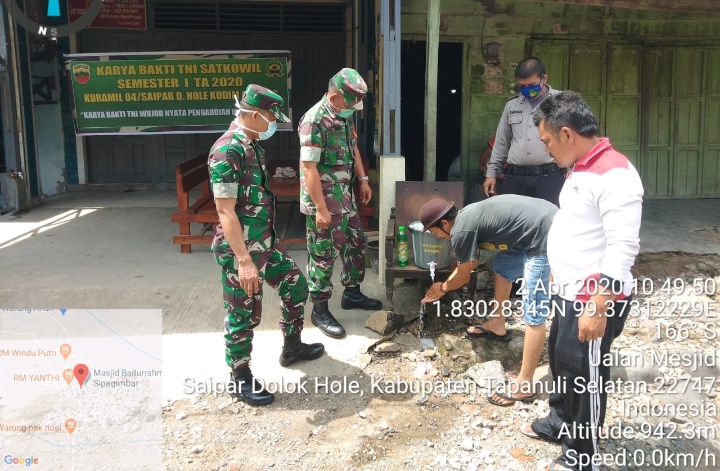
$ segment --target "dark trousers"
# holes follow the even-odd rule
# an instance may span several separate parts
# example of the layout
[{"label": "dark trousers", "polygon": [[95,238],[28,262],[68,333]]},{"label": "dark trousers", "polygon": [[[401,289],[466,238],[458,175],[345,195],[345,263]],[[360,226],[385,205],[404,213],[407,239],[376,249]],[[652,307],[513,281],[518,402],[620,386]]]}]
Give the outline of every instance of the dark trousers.
[{"label": "dark trousers", "polygon": [[559,195],[565,180],[565,172],[561,170],[557,170],[540,175],[504,175],[502,194],[514,194],[543,199],[559,206]]},{"label": "dark trousers", "polygon": [[579,343],[578,338],[578,316],[583,312],[574,309],[574,303],[555,296],[553,305],[557,307],[551,326],[548,344],[548,353],[555,392],[551,393],[549,398],[550,412],[547,416],[532,423],[532,430],[544,438],[562,442],[563,455],[560,459],[566,467],[578,470],[587,470],[596,469],[589,465],[583,466],[576,464],[581,458],[587,462],[598,452],[597,438],[604,421],[608,396],[604,391],[596,392],[588,392],[590,384],[603,384],[610,379],[610,366],[602,366],[602,360],[609,351],[613,341],[622,332],[629,310],[629,299],[613,303],[610,309],[613,315],[608,317],[604,336],[594,341]]}]

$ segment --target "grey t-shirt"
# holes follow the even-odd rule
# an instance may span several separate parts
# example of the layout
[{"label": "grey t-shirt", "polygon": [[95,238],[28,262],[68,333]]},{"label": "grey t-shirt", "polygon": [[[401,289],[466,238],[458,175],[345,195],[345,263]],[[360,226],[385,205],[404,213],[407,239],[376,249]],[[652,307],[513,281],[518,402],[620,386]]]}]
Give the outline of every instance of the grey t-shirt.
[{"label": "grey t-shirt", "polygon": [[451,241],[453,250],[459,264],[477,260],[478,256],[478,247],[490,250],[522,249],[532,255],[546,252],[547,236],[558,207],[551,203],[541,199],[509,194],[496,196],[464,207],[457,215],[451,231]]}]

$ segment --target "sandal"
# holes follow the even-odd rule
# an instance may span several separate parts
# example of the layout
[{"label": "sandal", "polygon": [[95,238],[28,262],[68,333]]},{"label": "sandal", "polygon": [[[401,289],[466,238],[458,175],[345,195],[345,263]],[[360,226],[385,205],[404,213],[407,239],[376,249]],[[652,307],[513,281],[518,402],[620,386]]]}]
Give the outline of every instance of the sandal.
[{"label": "sandal", "polygon": [[[491,395],[487,396],[488,401],[492,404],[497,406],[504,407],[514,406],[516,402],[521,402],[525,404],[530,404],[537,400],[537,394],[534,394],[528,397],[522,398],[515,398],[510,395],[506,395],[496,392]],[[501,402],[493,398],[493,396],[497,396],[505,401],[511,401],[506,403]]]},{"label": "sandal", "polygon": [[530,438],[535,439],[540,439],[541,437],[532,429],[531,424],[527,423],[523,423],[519,429],[522,434]]},{"label": "sandal", "polygon": [[[485,329],[480,325],[476,325],[466,329],[466,338],[471,339],[483,338],[484,337],[489,339],[502,341],[505,342],[509,342],[512,338],[512,331],[506,331],[506,334],[501,336],[494,333]],[[475,330],[476,329],[480,331],[479,333],[475,332],[471,332],[471,329]]]},{"label": "sandal", "polygon": [[558,438],[535,432],[532,428],[532,424],[528,423],[523,423],[519,429],[522,434],[530,438],[535,439],[547,441],[553,443],[557,443],[558,445],[562,441]]},{"label": "sandal", "polygon": [[572,471],[575,469],[573,468],[567,467],[564,463],[560,461],[560,457],[551,464],[549,468],[546,468],[550,471]]}]

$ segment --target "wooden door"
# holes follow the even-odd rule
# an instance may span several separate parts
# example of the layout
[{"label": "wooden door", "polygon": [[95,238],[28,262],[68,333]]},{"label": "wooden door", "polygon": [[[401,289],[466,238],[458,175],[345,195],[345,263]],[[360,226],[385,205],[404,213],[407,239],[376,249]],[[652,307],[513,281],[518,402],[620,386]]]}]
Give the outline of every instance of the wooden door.
[{"label": "wooden door", "polygon": [[702,162],[700,166],[701,170],[700,185],[701,189],[700,194],[704,197],[720,197],[720,49],[708,49],[706,53],[706,63],[705,67],[707,71],[706,83],[706,101],[705,120],[703,129],[704,149]]},{"label": "wooden door", "polygon": [[644,148],[641,174],[648,196],[683,198],[708,197],[720,197],[720,187],[718,180],[718,150],[720,86],[720,66],[718,62],[720,55],[717,49],[680,47],[647,47],[644,54],[644,78],[645,92],[643,124],[643,134]]},{"label": "wooden door", "polygon": [[591,108],[598,121],[601,135],[606,134],[605,117],[606,91],[606,49],[604,45],[593,43],[570,44],[569,52],[568,89],[580,93]]},{"label": "wooden door", "polygon": [[613,147],[627,156],[639,171],[641,142],[640,126],[641,118],[641,71],[642,63],[641,59],[642,51],[640,46],[632,46],[612,45],[608,47],[607,87],[605,121],[604,123],[605,135],[610,136]]},{"label": "wooden door", "polygon": [[551,84],[557,88],[576,91],[582,94],[598,118],[601,135],[607,135],[616,149],[628,156],[640,173],[645,189],[645,196],[651,198],[679,198],[720,197],[720,50],[715,48],[605,44],[601,45],[585,41],[535,41],[532,46],[533,54],[545,62]]},{"label": "wooden door", "polygon": [[651,50],[646,50],[644,54],[644,71],[643,75],[644,93],[642,129],[643,149],[640,174],[648,196],[672,196],[671,171],[673,164],[673,155],[674,137],[672,119],[674,113],[672,72],[673,68],[673,53],[671,49],[658,48]]}]

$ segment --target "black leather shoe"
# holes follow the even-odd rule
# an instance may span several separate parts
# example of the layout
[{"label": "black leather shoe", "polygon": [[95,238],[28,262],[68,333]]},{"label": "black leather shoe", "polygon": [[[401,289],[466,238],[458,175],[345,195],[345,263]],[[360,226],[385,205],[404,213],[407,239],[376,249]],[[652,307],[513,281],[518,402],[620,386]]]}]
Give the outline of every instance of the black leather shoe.
[{"label": "black leather shoe", "polygon": [[300,333],[295,334],[284,337],[284,343],[279,362],[283,367],[287,367],[298,361],[305,360],[313,360],[318,358],[324,354],[324,346],[320,343],[306,344],[301,342]]},{"label": "black leather shoe", "polygon": [[361,292],[359,287],[345,287],[341,301],[341,307],[344,309],[356,309],[372,310],[376,311],[382,309],[382,305],[381,301],[374,299],[368,297]]},{"label": "black leather shoe", "polygon": [[235,398],[239,399],[252,406],[261,406],[271,404],[274,400],[274,395],[266,390],[260,382],[254,378],[250,370],[249,365],[245,365],[233,370],[231,374],[231,380],[228,389],[231,396]]},{"label": "black leather shoe", "polygon": [[319,328],[323,333],[333,338],[341,338],[345,337],[346,333],[345,329],[339,323],[330,312],[327,306],[327,302],[320,302],[314,304],[313,310],[311,316],[311,320],[312,324]]}]

